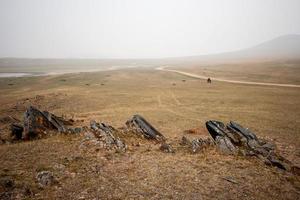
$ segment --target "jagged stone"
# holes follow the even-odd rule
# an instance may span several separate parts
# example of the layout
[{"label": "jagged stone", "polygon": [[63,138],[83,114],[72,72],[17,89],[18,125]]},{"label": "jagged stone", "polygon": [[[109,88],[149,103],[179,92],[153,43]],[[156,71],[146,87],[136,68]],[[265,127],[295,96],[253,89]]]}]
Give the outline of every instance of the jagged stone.
[{"label": "jagged stone", "polygon": [[232,143],[230,139],[227,137],[217,136],[215,141],[216,141],[217,146],[219,150],[223,153],[228,154],[237,154],[238,150]]},{"label": "jagged stone", "polygon": [[225,131],[225,125],[221,122],[212,120],[207,122],[206,121],[206,125],[207,129],[214,140],[216,140],[216,137],[219,136],[226,136]]},{"label": "jagged stone", "polygon": [[37,137],[40,137],[45,134],[47,130],[55,130],[59,132],[64,132],[67,130],[66,129],[65,125],[69,125],[72,123],[69,121],[67,121],[60,117],[54,115],[54,114],[50,113],[47,111],[43,111],[43,112],[32,106],[30,106],[26,111],[24,117],[24,132],[22,138],[25,139],[29,139]]},{"label": "jagged stone", "polygon": [[229,154],[235,154],[239,153],[245,156],[255,156],[262,160],[268,165],[276,166],[278,168],[290,171],[291,169],[291,162],[281,156],[275,152],[275,145],[270,143],[270,142],[258,139],[256,135],[247,128],[242,127],[242,126],[235,122],[230,121],[226,128],[222,122],[214,121],[209,121],[205,123],[210,134],[215,141],[219,150],[222,152]]},{"label": "jagged stone", "polygon": [[235,154],[237,153],[237,149],[232,142],[233,140],[236,144],[237,143],[236,138],[231,134],[230,133],[228,138],[226,131],[227,133],[226,127],[222,122],[211,120],[213,121],[210,121],[206,122],[206,126],[209,132],[216,144],[218,149],[223,153],[228,154]]},{"label": "jagged stone", "polygon": [[134,132],[141,134],[146,138],[149,139],[153,139],[159,141],[164,141],[166,140],[165,137],[140,115],[134,115],[131,119],[126,122],[126,125],[128,129]]},{"label": "jagged stone", "polygon": [[228,125],[226,126],[232,130],[234,130],[240,133],[249,140],[256,140],[256,141],[258,140],[257,136],[253,133],[247,128],[245,128],[240,125],[239,124],[232,121],[230,121]]},{"label": "jagged stone", "polygon": [[42,113],[55,128],[60,132],[65,132],[66,130],[65,126],[64,121],[63,119],[59,117],[54,115],[55,114],[50,113],[47,111],[43,111]]},{"label": "jagged stone", "polygon": [[202,141],[197,139],[196,139],[192,141],[191,144],[191,149],[193,153],[195,153],[199,151],[203,148],[202,143]]},{"label": "jagged stone", "polygon": [[126,144],[118,137],[116,135],[117,130],[111,126],[104,123],[98,123],[95,121],[91,121],[90,126],[93,131],[94,134],[96,139],[101,142],[102,142],[104,147],[108,149],[115,149],[118,151],[125,152],[127,147],[126,148]]}]

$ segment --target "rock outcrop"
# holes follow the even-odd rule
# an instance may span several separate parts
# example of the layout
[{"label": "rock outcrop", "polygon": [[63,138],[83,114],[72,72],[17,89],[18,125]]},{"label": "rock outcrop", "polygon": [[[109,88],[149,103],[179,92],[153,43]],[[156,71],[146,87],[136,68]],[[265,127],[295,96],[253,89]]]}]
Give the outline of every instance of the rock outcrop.
[{"label": "rock outcrop", "polygon": [[140,134],[144,137],[148,139],[151,139],[159,141],[164,141],[167,139],[157,130],[147,121],[141,116],[139,115],[134,115],[131,119],[126,122],[126,125],[128,129],[138,134]]},{"label": "rock outcrop", "polygon": [[211,121],[206,122],[206,126],[211,136],[215,142],[219,150],[223,153],[228,154],[232,154],[236,155],[239,154],[245,156],[255,156],[262,160],[267,164],[286,170],[291,170],[292,166],[291,167],[291,162],[281,156],[276,152],[275,145],[265,140],[260,139],[252,132],[247,128],[242,127],[242,126],[235,122],[230,122],[225,126],[222,122],[216,121],[211,120]]},{"label": "rock outcrop", "polygon": [[29,139],[37,137],[40,137],[48,132],[45,131],[50,130],[56,130],[60,132],[64,132],[66,129],[64,125],[64,121],[60,118],[46,111],[43,112],[32,106],[30,106],[26,111],[24,117],[24,131],[23,136],[22,138],[26,140]]}]

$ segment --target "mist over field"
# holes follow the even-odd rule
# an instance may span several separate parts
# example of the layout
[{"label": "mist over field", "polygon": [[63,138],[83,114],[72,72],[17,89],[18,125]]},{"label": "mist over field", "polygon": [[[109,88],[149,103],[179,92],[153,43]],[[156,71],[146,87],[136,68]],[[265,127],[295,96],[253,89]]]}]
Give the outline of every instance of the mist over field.
[{"label": "mist over field", "polygon": [[119,68],[173,66],[189,66],[238,62],[297,60],[300,58],[300,15],[297,8],[300,6],[299,1],[255,1],[243,2],[235,0],[228,1],[205,1],[201,2],[192,0],[188,1],[141,1],[131,0],[126,2],[117,0],[109,1],[68,1],[46,1],[42,2],[35,0],[23,1],[13,0],[11,1],[2,1],[0,9],[0,24],[1,28],[0,41],[0,72],[7,73],[59,74],[63,73],[118,69]]},{"label": "mist over field", "polygon": [[113,70],[123,68],[150,67],[167,66],[182,66],[182,67],[207,65],[218,64],[238,63],[257,62],[278,62],[289,61],[296,64],[300,61],[300,35],[293,34],[295,35],[285,35],[245,49],[235,51],[216,54],[181,57],[158,58],[154,59],[50,59],[40,58],[36,59],[28,58],[0,58],[0,72],[4,73],[19,72],[27,72],[38,74],[58,74],[76,72],[87,72],[92,71]]},{"label": "mist over field", "polygon": [[222,199],[279,199],[300,200],[300,0],[253,0],[249,1],[233,0],[70,0],[0,0],[0,199],[71,199]]}]

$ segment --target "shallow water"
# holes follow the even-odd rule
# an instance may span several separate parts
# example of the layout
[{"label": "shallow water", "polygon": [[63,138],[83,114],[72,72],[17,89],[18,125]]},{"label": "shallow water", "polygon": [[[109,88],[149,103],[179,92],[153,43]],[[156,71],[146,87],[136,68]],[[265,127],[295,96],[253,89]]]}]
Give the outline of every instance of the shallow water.
[{"label": "shallow water", "polygon": [[22,77],[27,76],[31,76],[34,74],[28,73],[0,73],[0,78],[9,77]]},{"label": "shallow water", "polygon": [[26,73],[22,72],[0,72],[0,78],[15,77],[26,77],[41,76],[58,75],[75,73],[92,72],[109,71],[113,70],[117,70],[121,68],[134,68],[135,66],[120,67],[118,66],[110,66],[112,67],[104,68],[81,68],[63,69],[55,70],[47,72],[30,72]]}]

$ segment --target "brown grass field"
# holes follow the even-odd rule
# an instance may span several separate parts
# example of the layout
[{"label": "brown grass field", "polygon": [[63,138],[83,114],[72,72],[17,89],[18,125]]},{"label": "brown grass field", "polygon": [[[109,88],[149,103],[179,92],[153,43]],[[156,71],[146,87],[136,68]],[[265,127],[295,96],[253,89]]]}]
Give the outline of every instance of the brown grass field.
[{"label": "brown grass field", "polygon": [[184,69],[184,71],[188,72],[197,73],[195,74],[211,77],[215,77],[223,79],[244,81],[261,82],[271,83],[288,84],[293,84],[300,85],[300,80],[299,76],[300,72],[300,60],[291,60],[289,61],[259,61],[237,62],[221,64],[215,64],[191,65],[187,67],[186,66],[182,67],[184,68],[176,67],[176,69]]},{"label": "brown grass field", "polygon": [[[222,155],[213,148],[194,154],[190,153],[187,149],[179,145],[184,130],[198,128],[202,131],[192,137],[203,137],[208,136],[204,123],[211,119],[227,122],[233,120],[249,128],[259,136],[273,141],[281,154],[297,165],[300,166],[300,89],[264,86],[243,85],[218,82],[207,84],[205,80],[194,79],[175,73],[154,70],[153,68],[138,68],[132,69],[38,77],[6,78],[0,79],[0,117],[11,116],[21,119],[27,106],[32,105],[59,115],[63,114],[78,120],[85,120],[79,125],[88,125],[91,119],[107,122],[116,127],[121,127],[133,114],[140,113],[167,137],[176,150],[175,155],[161,152],[158,144],[135,137],[123,136],[130,149],[125,153],[114,153],[93,146],[84,148],[80,146],[83,136],[79,135],[56,135],[38,140],[0,145],[0,178],[9,177],[15,181],[14,198],[26,199],[294,199],[300,199],[300,177],[273,167],[267,166],[257,159]],[[271,69],[267,67],[259,71],[239,71],[235,68],[237,74],[250,73],[248,80],[270,81],[283,83],[299,84],[300,68],[290,67],[288,73],[274,72],[272,76],[267,76],[265,72]],[[39,188],[35,178],[37,172],[44,169],[52,171],[58,180],[59,184],[45,188]],[[241,76],[226,72],[229,68],[224,67],[224,72],[219,72],[218,67],[210,69],[205,72],[218,76],[223,74],[227,79],[231,74],[233,79]],[[9,131],[7,126],[0,122],[0,133],[2,138],[7,137]],[[227,181],[229,176],[234,182]],[[270,79],[263,78],[262,74]],[[190,69],[195,71],[200,69]]]}]

